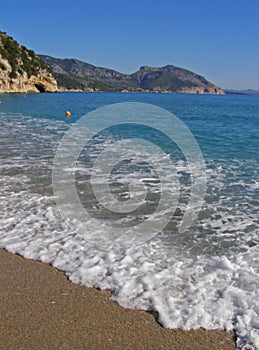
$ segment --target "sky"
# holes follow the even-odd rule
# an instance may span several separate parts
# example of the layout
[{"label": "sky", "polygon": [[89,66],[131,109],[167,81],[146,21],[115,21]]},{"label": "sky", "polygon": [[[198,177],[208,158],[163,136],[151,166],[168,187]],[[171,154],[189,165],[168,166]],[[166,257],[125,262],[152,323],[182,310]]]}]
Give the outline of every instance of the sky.
[{"label": "sky", "polygon": [[161,0],[157,1],[153,0],[76,0],[70,1],[46,0],[37,2],[33,0],[15,0],[1,2],[0,30],[4,31],[22,44],[40,54],[45,54],[60,58],[76,58],[95,65],[114,69],[123,73],[133,73],[144,65],[159,67],[170,64],[188,69],[204,76],[209,80],[223,88],[244,89],[248,88],[259,89],[259,0],[219,0],[215,1],[207,0]]}]

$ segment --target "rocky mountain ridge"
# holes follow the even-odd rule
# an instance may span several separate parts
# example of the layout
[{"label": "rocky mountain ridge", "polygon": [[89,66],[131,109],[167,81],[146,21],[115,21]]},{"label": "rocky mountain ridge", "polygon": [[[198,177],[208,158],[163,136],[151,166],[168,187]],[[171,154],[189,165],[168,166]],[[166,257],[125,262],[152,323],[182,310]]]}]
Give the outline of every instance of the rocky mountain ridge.
[{"label": "rocky mountain ridge", "polygon": [[108,68],[97,67],[88,63],[75,59],[60,59],[45,55],[38,56],[49,65],[54,75],[58,81],[59,89],[69,90],[69,85],[63,81],[70,78],[70,86],[73,80],[76,87],[76,82],[81,79],[82,89],[86,91],[100,90],[94,86],[102,83],[105,90],[112,91],[116,90],[133,91],[175,92],[181,93],[218,94],[224,94],[224,91],[217,86],[207,80],[202,76],[185,69],[171,65],[159,68],[146,66],[141,67],[138,71],[132,74],[124,74]]}]

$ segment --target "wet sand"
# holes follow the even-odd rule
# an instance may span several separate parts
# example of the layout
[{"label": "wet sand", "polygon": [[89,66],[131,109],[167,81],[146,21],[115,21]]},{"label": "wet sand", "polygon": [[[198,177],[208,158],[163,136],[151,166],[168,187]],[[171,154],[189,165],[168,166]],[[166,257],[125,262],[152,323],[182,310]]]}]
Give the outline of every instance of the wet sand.
[{"label": "wet sand", "polygon": [[80,350],[118,350],[129,349],[140,350],[151,349],[180,350],[235,350],[234,332],[198,330],[193,331],[171,330],[161,327],[156,321],[154,316],[144,311],[124,309],[109,299],[110,291],[102,291],[77,285],[70,282],[64,274],[47,264],[23,258],[0,249],[0,349],[7,350]]}]

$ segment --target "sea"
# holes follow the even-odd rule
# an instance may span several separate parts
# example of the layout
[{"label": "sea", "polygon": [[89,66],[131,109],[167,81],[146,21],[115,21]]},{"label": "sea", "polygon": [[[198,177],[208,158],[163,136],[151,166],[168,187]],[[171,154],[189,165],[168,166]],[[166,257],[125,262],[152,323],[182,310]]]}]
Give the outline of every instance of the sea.
[{"label": "sea", "polygon": [[[158,322],[166,328],[235,330],[239,349],[259,349],[259,96],[239,95],[195,95],[152,93],[74,93],[45,94],[0,94],[0,188],[0,247],[24,257],[43,261],[65,272],[72,282],[112,291],[112,299],[124,307],[147,310],[158,315]],[[67,117],[65,111],[70,111],[71,116]]]}]

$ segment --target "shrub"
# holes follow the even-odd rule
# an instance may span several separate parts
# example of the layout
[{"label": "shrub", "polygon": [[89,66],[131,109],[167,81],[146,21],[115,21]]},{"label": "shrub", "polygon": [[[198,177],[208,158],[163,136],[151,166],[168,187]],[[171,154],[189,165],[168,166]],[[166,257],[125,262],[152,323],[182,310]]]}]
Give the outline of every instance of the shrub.
[{"label": "shrub", "polygon": [[0,69],[2,70],[6,70],[7,68],[1,61],[0,63]]}]

